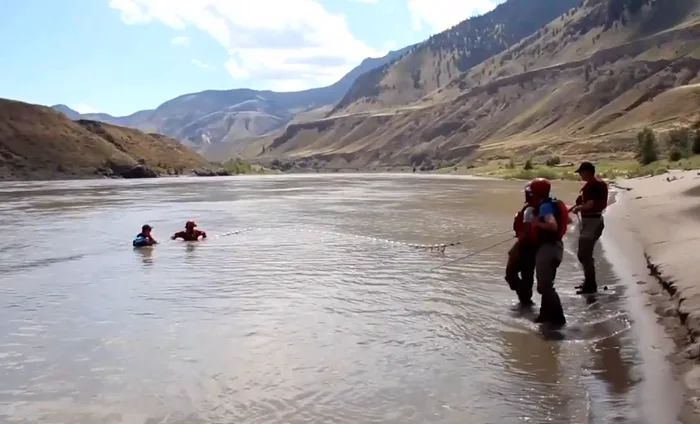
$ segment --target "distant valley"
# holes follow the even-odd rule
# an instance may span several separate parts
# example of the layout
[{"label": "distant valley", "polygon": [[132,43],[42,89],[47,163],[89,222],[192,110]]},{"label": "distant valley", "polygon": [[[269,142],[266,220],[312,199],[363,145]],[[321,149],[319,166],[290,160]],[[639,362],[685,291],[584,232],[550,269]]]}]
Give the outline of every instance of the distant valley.
[{"label": "distant valley", "polygon": [[664,130],[700,119],[700,0],[509,0],[488,13],[467,20],[416,45],[393,52],[382,58],[368,59],[332,86],[291,93],[240,89],[187,94],[168,101],[153,110],[140,111],[122,118],[102,114],[82,115],[62,105],[53,106],[72,119],[91,119],[171,136],[213,161],[241,157],[264,164],[284,162],[295,168],[351,167],[360,169],[385,165],[440,167],[495,160],[541,160],[553,154],[572,159],[583,157],[631,157],[636,133],[646,126]]},{"label": "distant valley", "polygon": [[[383,57],[366,59],[337,82],[329,86],[294,92],[257,91],[249,89],[211,90],[183,95],[165,102],[153,110],[142,110],[127,116],[118,117],[102,113],[81,114],[65,105],[59,104],[51,107],[73,120],[84,119],[97,121],[134,128],[150,133],[155,132],[175,138],[197,151],[206,153],[212,144],[236,145],[283,127],[297,116],[310,116],[314,118],[325,115],[341,99],[359,76],[366,72],[391,62],[409,51],[413,47],[409,47],[390,52]],[[219,159],[218,154],[212,159]]]}]

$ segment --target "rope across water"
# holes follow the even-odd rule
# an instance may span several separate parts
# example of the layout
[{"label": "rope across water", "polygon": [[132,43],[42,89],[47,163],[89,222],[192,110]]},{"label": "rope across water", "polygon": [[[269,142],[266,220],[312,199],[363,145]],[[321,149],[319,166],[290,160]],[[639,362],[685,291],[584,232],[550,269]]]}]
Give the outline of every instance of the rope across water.
[{"label": "rope across water", "polygon": [[365,236],[339,232],[333,231],[286,228],[269,228],[259,227],[257,228],[246,228],[218,234],[209,237],[209,239],[216,239],[241,234],[246,232],[270,230],[281,231],[332,235],[340,237],[349,237],[367,240],[369,241],[383,243],[420,250],[444,252],[446,248],[458,246],[504,234],[513,231],[509,230],[469,239],[455,241],[446,243],[426,244],[418,244],[392,240],[369,236]]}]

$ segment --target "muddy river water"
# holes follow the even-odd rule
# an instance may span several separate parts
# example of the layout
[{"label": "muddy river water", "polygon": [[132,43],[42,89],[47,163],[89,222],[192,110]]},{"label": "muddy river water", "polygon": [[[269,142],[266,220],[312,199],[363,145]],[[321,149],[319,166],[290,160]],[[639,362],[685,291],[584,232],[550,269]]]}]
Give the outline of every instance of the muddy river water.
[{"label": "muddy river water", "polygon": [[[652,352],[654,325],[640,332],[631,303],[633,284],[620,279],[598,250],[599,277],[610,287],[592,304],[574,293],[583,275],[573,253],[575,238],[569,237],[557,284],[570,323],[562,340],[543,337],[535,323],[513,311],[514,297],[502,277],[508,243],[439,269],[433,267],[502,241],[511,234],[471,241],[440,254],[386,241],[427,244],[470,240],[506,231],[521,200],[522,183],[404,175],[301,175],[200,179],[3,183],[0,187],[0,209],[4,226],[0,252],[0,423],[402,423],[670,423],[668,383],[664,360]],[[249,230],[192,244],[167,240],[188,219],[195,219],[211,236],[243,229]],[[143,223],[150,223],[162,244],[153,249],[133,250],[130,244]],[[572,198],[576,185],[559,188],[561,198]]]}]

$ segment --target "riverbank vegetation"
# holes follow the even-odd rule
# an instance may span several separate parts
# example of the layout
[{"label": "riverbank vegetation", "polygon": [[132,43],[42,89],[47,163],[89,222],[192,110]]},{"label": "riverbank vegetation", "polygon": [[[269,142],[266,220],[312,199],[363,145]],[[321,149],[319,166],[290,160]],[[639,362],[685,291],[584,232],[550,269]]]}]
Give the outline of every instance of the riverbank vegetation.
[{"label": "riverbank vegetation", "polygon": [[[600,176],[607,179],[643,177],[663,174],[671,170],[689,170],[700,169],[700,121],[691,126],[676,128],[660,135],[647,127],[637,134],[637,143],[633,158],[616,160],[608,159],[593,160]],[[451,168],[451,172],[511,179],[521,179],[526,180],[539,177],[561,180],[574,180],[579,178],[575,172],[578,162],[574,161],[563,163],[558,156],[554,155],[539,161],[528,159],[522,164],[516,163],[513,159],[505,161],[493,161],[487,164],[463,168]]]},{"label": "riverbank vegetation", "polygon": [[230,173],[234,175],[247,174],[258,174],[270,172],[271,171],[259,165],[251,163],[240,158],[234,158],[222,163],[214,163]]}]

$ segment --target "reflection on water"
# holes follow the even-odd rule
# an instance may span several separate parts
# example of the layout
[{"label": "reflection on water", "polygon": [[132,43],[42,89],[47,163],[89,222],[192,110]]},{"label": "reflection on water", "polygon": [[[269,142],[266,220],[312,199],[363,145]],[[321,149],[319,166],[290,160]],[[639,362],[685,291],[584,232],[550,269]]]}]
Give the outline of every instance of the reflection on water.
[{"label": "reflection on water", "polygon": [[140,255],[143,265],[148,266],[152,265],[153,263],[153,258],[154,248],[148,247],[144,247],[146,248],[137,248],[133,249],[136,253]]},{"label": "reflection on water", "polygon": [[[507,244],[430,272],[435,266],[503,240],[497,237],[475,241],[441,255],[379,240],[384,239],[421,244],[473,239],[506,230],[521,200],[521,183],[437,177],[337,175],[128,181],[94,181],[0,184],[0,208],[7,226],[4,240],[13,248],[0,247],[0,297],[0,418],[7,423],[316,423],[381,423],[641,422],[639,398],[644,371],[625,304],[626,286],[619,284],[604,260],[598,260],[601,277],[611,289],[589,304],[574,292],[582,277],[570,241],[557,283],[570,322],[562,341],[545,340],[530,316],[511,312],[514,297],[502,279]],[[211,235],[248,227],[254,230],[197,243],[171,242],[167,237],[193,218]],[[131,238],[145,222],[153,225],[161,246],[132,250]],[[578,185],[557,187],[559,197],[573,197]]]}]

